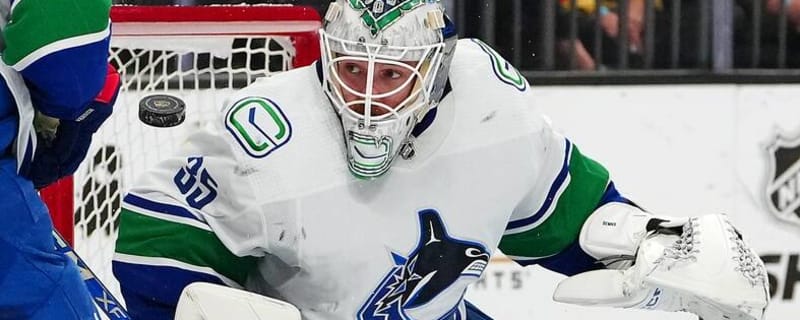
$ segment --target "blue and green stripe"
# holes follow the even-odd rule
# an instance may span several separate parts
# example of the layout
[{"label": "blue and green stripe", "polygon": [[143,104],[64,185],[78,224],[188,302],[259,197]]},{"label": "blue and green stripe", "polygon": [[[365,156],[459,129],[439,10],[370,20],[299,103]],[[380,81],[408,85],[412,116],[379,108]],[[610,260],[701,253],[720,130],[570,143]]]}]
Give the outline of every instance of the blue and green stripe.
[{"label": "blue and green stripe", "polygon": [[47,0],[18,0],[13,3],[9,24],[2,30],[6,46],[3,52],[3,60],[9,65],[14,66],[32,55],[42,56],[65,48],[57,43],[65,43],[66,47],[75,47],[98,41],[103,38],[102,34],[108,34],[111,0],[61,0],[57,1]]},{"label": "blue and green stripe", "polygon": [[195,267],[193,271],[204,270],[212,270],[216,273],[241,285],[246,279],[248,272],[255,266],[256,257],[239,257],[230,252],[212,231],[202,229],[189,225],[161,219],[136,212],[126,207],[122,208],[119,235],[116,246],[116,253],[130,257],[141,257],[143,262],[154,259],[161,261],[175,260],[175,266],[187,265]]},{"label": "blue and green stripe", "polygon": [[98,95],[106,82],[110,33],[110,0],[17,0],[12,5],[9,22],[2,31],[5,47],[2,52],[3,62],[20,72],[31,92],[31,98],[38,111],[55,118],[72,120],[83,114],[90,102]]},{"label": "blue and green stripe", "polygon": [[[506,255],[519,259],[535,259],[555,255],[571,245],[576,239],[584,222],[597,206],[604,194],[610,180],[608,171],[600,164],[580,153],[577,147],[567,141],[565,149],[564,164],[552,185],[543,204],[537,212],[523,219],[513,221],[508,224],[506,233],[501,240],[499,247]],[[523,227],[537,223],[535,227],[528,229]]]}]

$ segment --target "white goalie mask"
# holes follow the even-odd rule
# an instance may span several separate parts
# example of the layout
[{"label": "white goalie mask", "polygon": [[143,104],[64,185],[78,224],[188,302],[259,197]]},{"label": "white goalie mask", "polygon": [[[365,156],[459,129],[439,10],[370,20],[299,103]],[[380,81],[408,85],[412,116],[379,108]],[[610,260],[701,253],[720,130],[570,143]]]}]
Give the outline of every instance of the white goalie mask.
[{"label": "white goalie mask", "polygon": [[438,0],[337,0],[331,4],[325,18],[326,25],[320,32],[321,37],[323,88],[342,122],[349,170],[358,178],[374,178],[386,173],[402,148],[411,148],[410,137],[413,129],[431,109],[437,106],[447,80],[447,70],[455,43],[454,32],[447,32],[443,9]]}]

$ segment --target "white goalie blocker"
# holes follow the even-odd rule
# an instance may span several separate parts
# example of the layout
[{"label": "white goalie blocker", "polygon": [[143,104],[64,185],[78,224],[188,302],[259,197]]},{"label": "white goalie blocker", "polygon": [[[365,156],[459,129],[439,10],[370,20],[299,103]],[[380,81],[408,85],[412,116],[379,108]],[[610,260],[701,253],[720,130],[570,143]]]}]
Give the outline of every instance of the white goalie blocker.
[{"label": "white goalie blocker", "polygon": [[582,305],[692,312],[705,320],[739,319],[744,320],[761,320],[769,301],[769,292],[766,270],[762,261],[743,240],[741,235],[724,215],[708,215],[695,218],[667,218],[650,215],[633,206],[620,203],[610,203],[598,209],[583,226],[579,240],[584,251],[607,264],[610,269],[586,272],[563,280],[555,290],[553,299],[560,302]]},{"label": "white goalie blocker", "polygon": [[179,299],[174,320],[301,320],[300,312],[296,307],[286,302],[257,294],[241,290],[209,283],[196,282],[189,285],[184,289]]}]

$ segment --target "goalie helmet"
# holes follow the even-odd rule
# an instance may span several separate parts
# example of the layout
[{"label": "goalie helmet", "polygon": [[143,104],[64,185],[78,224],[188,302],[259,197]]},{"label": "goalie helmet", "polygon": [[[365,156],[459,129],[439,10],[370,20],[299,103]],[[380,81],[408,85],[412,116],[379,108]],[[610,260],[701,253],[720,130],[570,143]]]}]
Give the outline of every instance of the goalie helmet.
[{"label": "goalie helmet", "polygon": [[331,4],[325,17],[326,23],[320,33],[321,37],[323,88],[339,117],[343,128],[349,169],[357,177],[366,179],[378,177],[387,172],[402,148],[404,154],[413,153],[411,132],[430,110],[436,107],[443,93],[456,39],[454,28],[444,15],[443,8],[438,0],[337,0]]}]

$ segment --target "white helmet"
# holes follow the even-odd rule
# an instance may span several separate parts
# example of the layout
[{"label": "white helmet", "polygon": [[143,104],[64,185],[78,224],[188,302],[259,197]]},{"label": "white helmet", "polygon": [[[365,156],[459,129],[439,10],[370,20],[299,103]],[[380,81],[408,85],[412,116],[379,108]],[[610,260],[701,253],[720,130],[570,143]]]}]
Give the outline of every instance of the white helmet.
[{"label": "white helmet", "polygon": [[[343,127],[349,169],[358,178],[375,178],[387,172],[397,155],[403,150],[404,156],[413,154],[411,132],[430,110],[438,104],[447,81],[447,74],[456,39],[454,28],[444,15],[444,10],[438,0],[337,0],[331,4],[325,17],[326,23],[320,33],[321,37],[323,88],[340,118]],[[391,76],[398,75],[398,80],[394,83],[378,77],[383,68],[402,71],[389,71]],[[347,80],[354,75],[363,81]],[[385,100],[396,100],[390,104]]]}]

